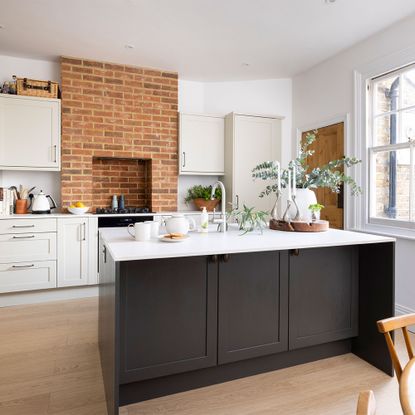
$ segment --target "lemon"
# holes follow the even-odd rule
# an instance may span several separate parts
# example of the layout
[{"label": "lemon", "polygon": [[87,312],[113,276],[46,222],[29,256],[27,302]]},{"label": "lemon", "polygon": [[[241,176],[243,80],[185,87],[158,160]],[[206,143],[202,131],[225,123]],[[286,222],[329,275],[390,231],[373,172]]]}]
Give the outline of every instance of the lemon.
[{"label": "lemon", "polygon": [[85,206],[83,203],[78,201],[78,202],[75,203],[75,207],[80,208],[84,208]]}]

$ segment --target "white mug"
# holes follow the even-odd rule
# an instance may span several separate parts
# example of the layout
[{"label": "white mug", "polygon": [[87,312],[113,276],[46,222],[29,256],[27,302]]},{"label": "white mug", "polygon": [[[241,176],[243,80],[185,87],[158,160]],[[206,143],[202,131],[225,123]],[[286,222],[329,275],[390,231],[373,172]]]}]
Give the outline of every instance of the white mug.
[{"label": "white mug", "polygon": [[[151,228],[152,228],[150,223],[140,222],[136,222],[138,223],[130,224],[128,225],[127,230],[130,235],[135,238],[136,241],[146,241],[150,240],[151,234]],[[134,233],[133,233],[129,230],[133,227],[134,229]]]},{"label": "white mug", "polygon": [[143,223],[150,224],[151,228],[151,237],[155,238],[159,236],[160,222],[156,221],[146,221]]}]

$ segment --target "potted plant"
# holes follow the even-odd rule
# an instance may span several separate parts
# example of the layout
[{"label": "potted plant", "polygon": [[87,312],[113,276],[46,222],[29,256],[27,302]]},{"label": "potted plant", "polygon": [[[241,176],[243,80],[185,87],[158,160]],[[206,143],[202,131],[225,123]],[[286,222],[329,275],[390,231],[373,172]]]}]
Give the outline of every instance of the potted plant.
[{"label": "potted plant", "polygon": [[187,204],[193,201],[197,209],[198,210],[202,210],[205,206],[207,211],[212,211],[217,206],[221,199],[221,189],[219,188],[215,189],[214,199],[211,199],[212,186],[195,185],[187,190],[187,194],[185,198],[186,205]]},{"label": "potted plant", "polygon": [[240,230],[244,232],[240,235],[244,235],[257,229],[262,235],[263,228],[267,227],[267,218],[268,212],[262,211],[255,211],[253,206],[250,208],[243,204],[243,210],[233,210],[230,214],[230,220],[233,220],[237,222]]},{"label": "potted plant", "polygon": [[267,185],[265,189],[260,193],[259,197],[263,197],[277,192],[278,188],[285,189],[291,184],[288,179],[291,173],[295,171],[296,202],[299,207],[301,217],[306,220],[311,219],[308,207],[313,204],[317,204],[317,200],[315,194],[311,189],[320,188],[329,188],[333,192],[340,193],[341,185],[345,183],[349,185],[353,195],[357,195],[361,193],[361,189],[357,184],[353,178],[345,173],[344,169],[362,162],[354,157],[344,157],[340,159],[333,160],[322,166],[310,170],[306,159],[314,154],[314,150],[310,150],[309,147],[317,138],[317,131],[308,132],[301,145],[299,155],[296,159],[290,161],[287,169],[280,169],[280,164],[276,161],[266,161],[257,165],[252,172],[253,179],[272,180],[274,183]]},{"label": "potted plant", "polygon": [[308,208],[310,210],[312,218],[312,221],[315,221],[319,219],[320,212],[324,207],[324,205],[317,203],[313,204],[310,204]]}]

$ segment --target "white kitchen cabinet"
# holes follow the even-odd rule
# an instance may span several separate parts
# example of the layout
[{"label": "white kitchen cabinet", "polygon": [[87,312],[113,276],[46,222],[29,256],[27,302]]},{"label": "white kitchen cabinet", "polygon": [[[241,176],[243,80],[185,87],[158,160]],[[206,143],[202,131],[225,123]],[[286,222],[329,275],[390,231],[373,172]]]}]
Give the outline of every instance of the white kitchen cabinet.
[{"label": "white kitchen cabinet", "polygon": [[14,95],[0,94],[0,170],[60,170],[60,138],[61,134],[60,115],[60,99],[54,99],[20,96]]},{"label": "white kitchen cabinet", "polygon": [[261,162],[271,160],[280,160],[281,154],[281,126],[283,117],[268,117],[231,113],[226,116],[225,121],[225,173],[223,179],[227,193],[227,202],[232,202],[234,208],[242,208],[244,204],[249,207],[255,207],[255,209],[268,211],[272,209],[275,200],[272,196],[259,198],[260,193],[268,183],[262,180],[252,181],[252,169]]},{"label": "white kitchen cabinet", "polygon": [[89,230],[89,222],[87,217],[73,217],[69,218],[58,218],[58,267],[57,286],[62,287],[88,285],[88,280],[89,269],[88,262],[90,253],[89,248],[90,239]]},{"label": "white kitchen cabinet", "polygon": [[0,293],[34,290],[56,288],[56,261],[31,261],[29,262],[21,262],[4,264],[0,264]]},{"label": "white kitchen cabinet", "polygon": [[224,172],[224,117],[220,116],[192,114],[181,113],[179,119],[179,173],[185,175],[222,175]]},{"label": "white kitchen cabinet", "polygon": [[89,226],[88,225],[89,238],[88,242],[89,256],[88,284],[91,285],[98,284],[98,217],[92,217],[88,218]]}]

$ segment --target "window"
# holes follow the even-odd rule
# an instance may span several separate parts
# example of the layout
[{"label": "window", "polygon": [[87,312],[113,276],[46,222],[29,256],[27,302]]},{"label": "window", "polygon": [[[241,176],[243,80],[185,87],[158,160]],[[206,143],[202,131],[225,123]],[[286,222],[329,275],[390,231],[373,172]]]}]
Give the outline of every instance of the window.
[{"label": "window", "polygon": [[395,226],[415,228],[414,156],[415,142],[415,64],[370,80],[368,90],[370,106],[368,113],[370,183],[369,222]]}]

